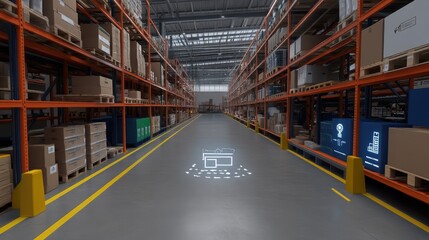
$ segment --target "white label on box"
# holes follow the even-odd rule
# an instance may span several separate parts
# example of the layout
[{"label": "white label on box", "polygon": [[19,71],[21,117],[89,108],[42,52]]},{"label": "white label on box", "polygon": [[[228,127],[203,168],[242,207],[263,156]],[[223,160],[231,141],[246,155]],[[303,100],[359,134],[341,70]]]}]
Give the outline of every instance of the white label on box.
[{"label": "white label on box", "polygon": [[51,165],[49,172],[50,175],[57,173],[58,169],[57,168],[57,164],[56,164],[52,166]]},{"label": "white label on box", "polygon": [[48,154],[51,154],[55,152],[55,146],[54,145],[49,147],[48,148]]},{"label": "white label on box", "polygon": [[70,18],[61,13],[58,13],[61,15],[61,19],[68,23],[69,23],[69,24],[74,26],[74,21]]},{"label": "white label on box", "polygon": [[65,7],[65,1],[63,0],[59,0],[60,5],[64,7]]},{"label": "white label on box", "polygon": [[385,63],[384,66],[384,70],[385,72],[389,70],[389,63]]},{"label": "white label on box", "polygon": [[99,36],[99,40],[106,44],[108,46],[110,46],[110,41],[107,39],[100,35]]},{"label": "white label on box", "polygon": [[101,50],[110,55],[110,48],[106,47],[102,45],[101,48]]}]

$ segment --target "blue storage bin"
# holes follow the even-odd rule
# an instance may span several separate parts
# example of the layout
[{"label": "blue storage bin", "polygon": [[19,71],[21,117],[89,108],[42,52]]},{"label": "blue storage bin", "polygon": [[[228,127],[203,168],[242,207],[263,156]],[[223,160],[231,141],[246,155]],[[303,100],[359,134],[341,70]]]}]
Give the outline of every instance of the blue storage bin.
[{"label": "blue storage bin", "polygon": [[429,127],[429,108],[428,104],[429,100],[429,88],[422,88],[424,89],[420,89],[410,90],[409,94],[408,115],[408,122],[409,124],[423,127]]},{"label": "blue storage bin", "polygon": [[345,161],[347,160],[347,156],[352,155],[353,145],[353,119],[347,118],[334,118],[332,121],[333,125],[332,126],[332,144],[333,156],[337,158]]},{"label": "blue storage bin", "polygon": [[320,123],[320,133],[323,134],[327,134],[332,135],[332,125],[333,125],[332,121],[323,121],[321,122]]},{"label": "blue storage bin", "polygon": [[409,125],[400,123],[383,122],[365,121],[361,121],[360,126],[359,149],[359,157],[361,157],[363,161],[365,168],[378,173],[384,174],[385,166],[387,162],[388,148],[388,133],[390,127],[409,127]]}]

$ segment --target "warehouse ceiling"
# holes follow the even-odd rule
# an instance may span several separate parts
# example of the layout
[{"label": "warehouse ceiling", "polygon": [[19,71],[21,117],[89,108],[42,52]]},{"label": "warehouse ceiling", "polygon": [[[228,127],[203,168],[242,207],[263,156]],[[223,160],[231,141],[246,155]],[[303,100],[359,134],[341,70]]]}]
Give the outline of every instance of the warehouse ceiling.
[{"label": "warehouse ceiling", "polygon": [[199,84],[217,84],[228,83],[231,78],[230,74],[234,68],[240,61],[254,37],[256,32],[261,26],[264,18],[268,12],[273,0],[161,0],[151,0],[151,15],[154,22],[157,23],[161,33],[169,40],[170,46],[170,58],[177,58],[185,67],[192,80]]}]

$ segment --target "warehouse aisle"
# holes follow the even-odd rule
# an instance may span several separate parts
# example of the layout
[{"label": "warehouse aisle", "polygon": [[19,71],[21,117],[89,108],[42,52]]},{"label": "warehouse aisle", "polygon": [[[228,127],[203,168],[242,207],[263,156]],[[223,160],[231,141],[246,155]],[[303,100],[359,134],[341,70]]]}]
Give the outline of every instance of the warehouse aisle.
[{"label": "warehouse aisle", "polygon": [[[69,214],[69,218],[59,222],[59,228],[50,235],[49,239],[140,239],[163,240],[167,239],[182,240],[241,239],[246,240],[275,239],[379,239],[427,239],[429,235],[425,232],[366,198],[362,196],[351,196],[345,192],[343,184],[287,152],[283,151],[266,139],[250,131],[242,125],[222,115],[201,115],[201,117],[167,141],[128,173],[118,177],[117,181],[97,197],[91,199],[88,205]],[[49,207],[49,212],[37,218],[28,220],[5,234],[1,239],[33,239],[57,221],[71,209],[64,210],[64,206],[68,206],[68,202],[83,202],[81,195],[89,196],[109,180],[104,177],[99,181],[95,178],[90,187],[78,188],[71,194],[60,199]],[[331,190],[333,188],[341,192],[351,199],[351,203],[346,201]],[[145,150],[128,162],[128,166],[150,150]],[[108,173],[110,179],[120,172],[117,168],[115,174]]]}]

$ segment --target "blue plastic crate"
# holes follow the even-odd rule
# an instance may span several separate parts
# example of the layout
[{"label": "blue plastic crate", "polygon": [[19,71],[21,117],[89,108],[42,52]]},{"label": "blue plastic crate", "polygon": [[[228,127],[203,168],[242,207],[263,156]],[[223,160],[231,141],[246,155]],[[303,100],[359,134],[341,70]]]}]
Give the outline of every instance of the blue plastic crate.
[{"label": "blue plastic crate", "polygon": [[332,133],[333,143],[332,141],[333,156],[337,158],[345,161],[347,160],[347,156],[352,155],[353,145],[353,119],[349,118],[334,118],[332,122],[333,124]]},{"label": "blue plastic crate", "polygon": [[332,148],[332,136],[333,135],[329,134],[320,133],[320,145],[326,147]]},{"label": "blue plastic crate", "polygon": [[408,120],[409,124],[424,127],[429,127],[429,108],[428,104],[429,100],[429,88],[422,88],[424,89],[420,89],[410,90],[409,94],[408,115]]},{"label": "blue plastic crate", "polygon": [[387,162],[388,148],[388,133],[390,127],[409,127],[409,125],[400,123],[365,121],[361,121],[360,126],[359,149],[359,157],[361,157],[364,163],[365,168],[378,173],[384,174],[385,166]]}]

